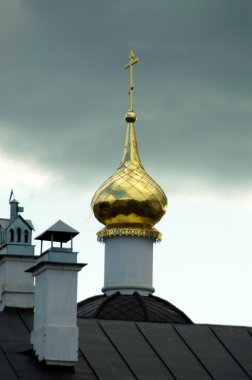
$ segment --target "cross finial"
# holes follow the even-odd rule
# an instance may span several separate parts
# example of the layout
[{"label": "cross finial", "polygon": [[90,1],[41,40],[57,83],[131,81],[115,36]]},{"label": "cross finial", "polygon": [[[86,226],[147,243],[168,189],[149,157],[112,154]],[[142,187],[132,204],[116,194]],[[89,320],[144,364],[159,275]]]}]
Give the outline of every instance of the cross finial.
[{"label": "cross finial", "polygon": [[129,112],[133,112],[133,91],[134,87],[133,76],[133,65],[138,62],[139,62],[139,58],[135,58],[135,55],[133,50],[131,50],[128,59],[129,57],[129,63],[123,67],[126,69],[129,68],[130,70],[130,77],[129,90],[128,95],[129,93]]}]

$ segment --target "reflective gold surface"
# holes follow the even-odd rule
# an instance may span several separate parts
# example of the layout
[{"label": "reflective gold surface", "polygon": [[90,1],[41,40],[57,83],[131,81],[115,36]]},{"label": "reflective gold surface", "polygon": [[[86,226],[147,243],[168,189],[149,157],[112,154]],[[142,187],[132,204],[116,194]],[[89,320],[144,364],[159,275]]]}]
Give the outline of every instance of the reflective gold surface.
[{"label": "reflective gold surface", "polygon": [[152,227],[161,219],[165,212],[167,207],[167,199],[161,187],[148,175],[143,167],[139,157],[135,132],[134,122],[136,121],[136,115],[133,111],[133,91],[134,87],[133,80],[133,65],[139,61],[135,56],[132,50],[129,56],[129,64],[124,67],[130,69],[129,109],[125,117],[127,124],[128,122],[122,159],[120,165],[113,175],[106,180],[99,188],[94,195],[92,201],[92,207],[96,218],[106,227],[98,233],[98,239],[101,240],[113,236],[136,236],[149,237],[156,241],[161,240],[161,234]]},{"label": "reflective gold surface", "polygon": [[166,211],[167,201],[165,194],[158,184],[146,173],[141,163],[138,153],[134,124],[130,123],[127,127],[125,142],[123,153],[122,161],[115,173],[104,182],[94,195],[92,201],[92,205],[94,213],[97,219],[107,227],[121,227],[130,226],[150,228],[158,222]]}]

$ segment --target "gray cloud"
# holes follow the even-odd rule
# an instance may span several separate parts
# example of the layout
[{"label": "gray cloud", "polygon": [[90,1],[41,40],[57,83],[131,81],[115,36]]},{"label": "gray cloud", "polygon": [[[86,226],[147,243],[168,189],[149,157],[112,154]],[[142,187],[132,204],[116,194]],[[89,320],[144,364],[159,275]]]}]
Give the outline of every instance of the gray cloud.
[{"label": "gray cloud", "polygon": [[0,46],[1,50],[0,103],[0,147],[5,153],[53,170],[74,183],[84,186],[87,174],[91,184],[96,183],[97,179],[110,174],[120,160],[124,131],[123,115],[127,109],[128,73],[122,71],[129,49],[134,48],[142,61],[136,66],[135,106],[139,117],[137,128],[140,152],[145,165],[156,179],[159,171],[169,180],[174,177],[191,176],[199,181],[205,181],[222,187],[233,186],[244,187],[251,186],[251,88],[251,5],[250,1],[166,1],[127,1],[94,1],[90,2],[76,1],[15,1],[11,2],[2,0],[0,4]]}]

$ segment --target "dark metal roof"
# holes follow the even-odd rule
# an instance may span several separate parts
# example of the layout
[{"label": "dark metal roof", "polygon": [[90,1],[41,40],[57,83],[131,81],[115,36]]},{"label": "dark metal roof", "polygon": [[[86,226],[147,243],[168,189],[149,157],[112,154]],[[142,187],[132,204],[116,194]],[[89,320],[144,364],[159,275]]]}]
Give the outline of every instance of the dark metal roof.
[{"label": "dark metal roof", "polygon": [[56,242],[62,242],[66,243],[67,242],[73,237],[74,237],[79,234],[79,232],[65,223],[63,221],[59,220],[45,231],[34,239],[38,240],[51,241],[53,236],[53,241]]},{"label": "dark metal roof", "polygon": [[14,221],[16,221],[17,218],[21,218],[24,223],[31,229],[34,230],[34,228],[33,224],[31,220],[27,220],[25,219],[20,215],[18,215],[13,221],[9,219],[1,218],[0,219],[0,224],[4,230],[8,228]]},{"label": "dark metal roof", "polygon": [[33,311],[23,311],[7,310],[0,313],[0,378],[4,380],[83,380],[92,380],[96,379],[105,380],[129,380],[133,379],[148,380],[154,379],[161,380],[177,379],[190,380],[245,380],[252,379],[252,328],[242,327],[184,324],[155,323],[78,318],[79,332],[79,360],[73,372],[65,368],[52,368],[38,362],[32,351],[32,347],[30,343],[30,333],[33,323]]},{"label": "dark metal roof", "polygon": [[0,218],[0,226],[5,230],[7,228],[10,223],[10,219],[2,218]]},{"label": "dark metal roof", "polygon": [[104,295],[100,295],[89,298],[83,301],[78,304],[78,318],[91,318],[117,320],[138,321],[155,322],[178,323],[188,324],[186,323],[193,323],[183,312],[167,301],[158,297],[150,295],[148,296],[142,296],[136,292],[130,295],[123,295],[118,292],[110,296]]},{"label": "dark metal roof", "polygon": [[0,380],[15,380],[19,379],[26,380],[82,380],[80,379],[92,380],[97,379],[97,377],[87,362],[86,358],[79,351],[79,359],[74,372],[66,368],[51,368],[42,363],[38,362],[32,350],[32,346],[30,343],[30,331],[32,330],[33,322],[33,313],[30,311],[16,311],[9,310],[0,313]]}]

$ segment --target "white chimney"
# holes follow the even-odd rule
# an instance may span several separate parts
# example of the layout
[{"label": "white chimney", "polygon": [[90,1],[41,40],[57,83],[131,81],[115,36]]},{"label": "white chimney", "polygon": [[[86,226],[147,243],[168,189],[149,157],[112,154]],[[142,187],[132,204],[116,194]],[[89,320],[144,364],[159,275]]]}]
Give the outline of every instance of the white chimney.
[{"label": "white chimney", "polygon": [[[51,227],[35,239],[41,240],[41,254],[37,260],[36,265],[29,269],[35,278],[35,295],[34,326],[31,336],[31,342],[39,361],[44,361],[50,365],[73,366],[78,359],[78,338],[77,315],[77,274],[85,264],[77,264],[77,252],[73,252],[72,247],[72,239],[78,232],[60,220]],[[51,241],[51,247],[42,253],[42,247],[43,241]],[[63,247],[63,243],[68,243],[71,239],[71,246],[68,248]],[[55,247],[55,242],[61,243],[59,247]]]}]

